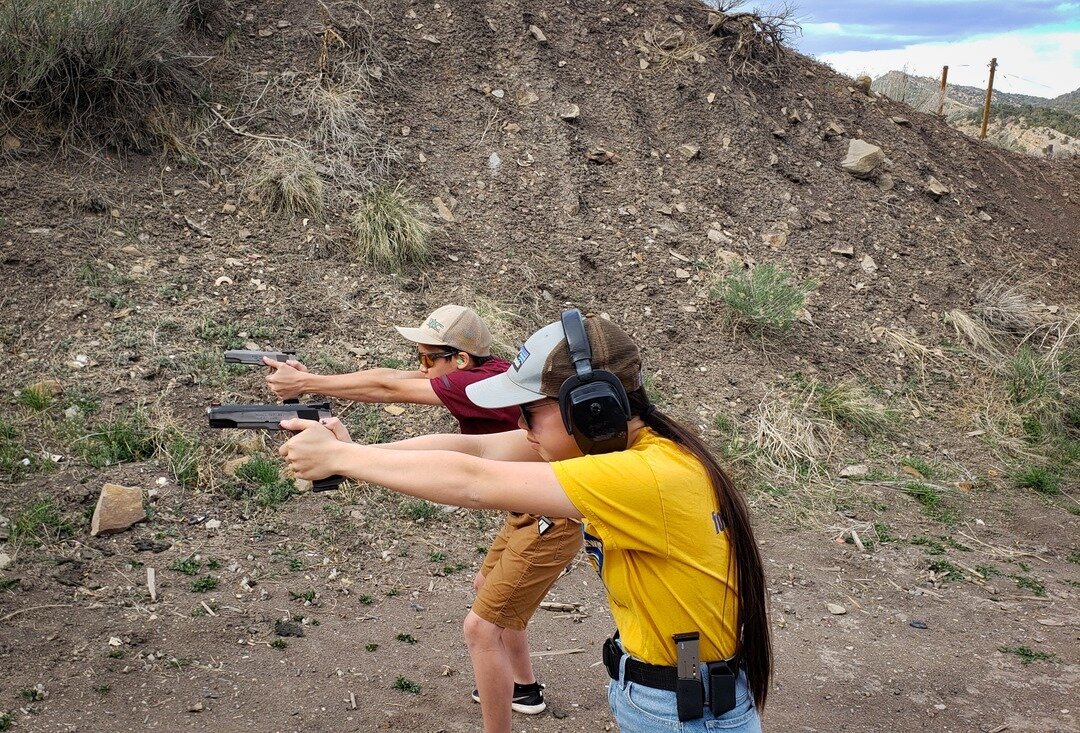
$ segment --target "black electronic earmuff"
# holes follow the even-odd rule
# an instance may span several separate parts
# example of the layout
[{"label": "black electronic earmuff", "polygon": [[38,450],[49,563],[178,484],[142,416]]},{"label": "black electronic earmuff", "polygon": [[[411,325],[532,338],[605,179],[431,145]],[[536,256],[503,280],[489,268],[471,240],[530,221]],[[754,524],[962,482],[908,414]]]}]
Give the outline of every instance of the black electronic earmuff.
[{"label": "black electronic earmuff", "polygon": [[591,350],[582,314],[576,309],[569,309],[562,312],[561,321],[567,342],[571,363],[576,371],[560,387],[559,404],[563,421],[568,433],[573,436],[583,454],[598,454],[626,449],[629,422],[632,417],[627,393],[618,377],[609,371],[592,369]]}]

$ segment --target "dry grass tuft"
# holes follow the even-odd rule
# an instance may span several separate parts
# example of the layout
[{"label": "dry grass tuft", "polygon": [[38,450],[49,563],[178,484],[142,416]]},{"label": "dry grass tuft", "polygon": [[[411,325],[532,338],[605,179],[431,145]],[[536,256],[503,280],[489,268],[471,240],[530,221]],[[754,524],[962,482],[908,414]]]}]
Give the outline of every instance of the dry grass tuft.
[{"label": "dry grass tuft", "polygon": [[313,159],[306,150],[278,143],[262,143],[253,158],[256,162],[250,178],[257,194],[271,209],[291,215],[315,216],[325,209],[325,186],[316,169]]},{"label": "dry grass tuft", "polygon": [[803,472],[817,473],[831,456],[838,440],[838,432],[834,424],[829,420],[811,415],[810,404],[804,402],[796,408],[783,396],[770,392],[765,395],[751,424],[753,435],[751,442],[757,453],[758,464],[762,463],[777,472],[794,475]]},{"label": "dry grass tuft", "polygon": [[995,344],[993,335],[984,322],[971,316],[962,310],[954,309],[944,314],[944,321],[953,327],[957,335],[972,348],[971,354],[984,362],[993,363],[999,362],[1002,356]]},{"label": "dry grass tuft", "polygon": [[529,328],[525,318],[496,300],[477,294],[468,294],[464,301],[482,318],[487,325],[493,337],[492,350],[494,354],[510,359],[517,354],[518,347],[528,333]]},{"label": "dry grass tuft", "polygon": [[680,29],[666,29],[655,27],[645,31],[638,37],[634,39],[633,43],[641,53],[641,58],[660,69],[666,69],[690,61],[702,63],[711,55],[716,44],[712,39],[701,40],[691,31]]},{"label": "dry grass tuft", "polygon": [[353,249],[357,258],[388,270],[395,270],[409,265],[422,264],[430,259],[429,237],[432,227],[424,218],[425,212],[407,196],[399,184],[398,186],[384,186],[374,189],[365,195],[348,221],[349,227],[354,236]]},{"label": "dry grass tuft", "polygon": [[848,381],[832,385],[826,385],[819,382],[812,382],[808,384],[806,399],[821,415],[835,422],[849,426],[868,436],[876,434],[893,432],[895,424],[899,421],[899,416],[875,399],[866,388]]},{"label": "dry grass tuft", "polygon": [[975,312],[989,327],[997,332],[1023,336],[1039,330],[1045,324],[1047,311],[1045,306],[1034,302],[1017,287],[1002,282],[982,286],[978,291],[974,308]]}]

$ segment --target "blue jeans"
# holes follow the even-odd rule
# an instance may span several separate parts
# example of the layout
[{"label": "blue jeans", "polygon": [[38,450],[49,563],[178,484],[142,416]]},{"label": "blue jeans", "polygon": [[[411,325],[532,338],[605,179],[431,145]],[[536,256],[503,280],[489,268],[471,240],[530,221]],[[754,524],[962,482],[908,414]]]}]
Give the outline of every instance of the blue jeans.
[{"label": "blue jeans", "polygon": [[[620,733],[649,733],[661,731],[682,731],[686,733],[703,733],[707,731],[724,731],[728,733],[760,733],[761,729],[759,715],[748,687],[745,670],[740,670],[736,683],[735,707],[720,717],[714,717],[706,704],[702,719],[683,722],[678,719],[675,692],[657,689],[625,681],[625,667],[628,656],[623,655],[620,665],[620,679],[609,681],[609,701]],[[702,663],[701,672],[708,696],[708,668]]]}]

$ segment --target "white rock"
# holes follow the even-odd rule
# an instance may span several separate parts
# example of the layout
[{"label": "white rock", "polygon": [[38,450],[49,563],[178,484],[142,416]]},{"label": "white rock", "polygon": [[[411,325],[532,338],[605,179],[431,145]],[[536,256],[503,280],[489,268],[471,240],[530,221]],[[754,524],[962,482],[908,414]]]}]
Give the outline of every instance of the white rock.
[{"label": "white rock", "polygon": [[885,156],[881,148],[859,139],[852,139],[849,143],[847,154],[841,164],[842,168],[856,177],[869,177],[880,164],[885,160]]},{"label": "white rock", "polygon": [[827,603],[827,609],[831,614],[836,615],[843,615],[847,613],[847,611],[845,607],[841,605],[833,603]]},{"label": "white rock", "polygon": [[213,519],[207,521],[203,526],[208,530],[215,530],[220,529],[222,524],[220,520]]}]

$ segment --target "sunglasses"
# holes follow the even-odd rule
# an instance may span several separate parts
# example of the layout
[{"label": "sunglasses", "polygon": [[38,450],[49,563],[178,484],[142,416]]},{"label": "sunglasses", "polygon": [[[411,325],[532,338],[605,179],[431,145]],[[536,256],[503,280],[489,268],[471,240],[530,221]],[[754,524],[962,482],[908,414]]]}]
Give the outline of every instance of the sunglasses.
[{"label": "sunglasses", "polygon": [[450,359],[459,352],[453,351],[443,351],[439,352],[418,352],[419,361],[422,366],[429,369],[434,367],[438,359]]},{"label": "sunglasses", "polygon": [[542,400],[540,401],[519,405],[523,421],[528,429],[532,429],[531,419],[534,412],[538,410],[549,406],[558,404],[558,400]]}]

